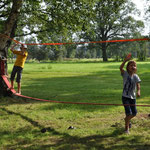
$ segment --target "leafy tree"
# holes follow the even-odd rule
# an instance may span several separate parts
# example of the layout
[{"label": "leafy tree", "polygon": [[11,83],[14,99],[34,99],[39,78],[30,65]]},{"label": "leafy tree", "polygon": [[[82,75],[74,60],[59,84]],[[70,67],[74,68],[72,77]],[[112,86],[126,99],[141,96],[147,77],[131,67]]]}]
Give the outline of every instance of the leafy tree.
[{"label": "leafy tree", "polygon": [[[103,0],[96,2],[94,7],[93,9],[95,16],[92,17],[94,18],[90,18],[91,28],[85,33],[83,33],[83,38],[89,39],[93,41],[93,40],[100,41],[105,41],[110,40],[115,37],[122,37],[122,38],[128,35],[128,36],[134,32],[135,32],[139,31],[143,26],[144,28],[143,22],[139,21],[136,21],[131,15],[135,9],[135,7],[133,3],[127,0]],[[107,48],[109,47],[110,43],[100,43],[99,46],[99,50],[102,50],[102,53],[103,61],[107,61]]]},{"label": "leafy tree", "polygon": [[36,53],[36,59],[40,62],[42,60],[46,60],[48,57],[48,53],[45,52],[45,50],[38,49]]},{"label": "leafy tree", "polygon": [[148,50],[147,42],[143,41],[140,41],[138,42],[139,48],[137,52],[137,58],[141,61],[147,60],[146,59],[146,57]]},{"label": "leafy tree", "polygon": [[76,45],[74,44],[67,44],[69,45],[65,45],[66,49],[66,58],[75,58],[76,49]]},{"label": "leafy tree", "polygon": [[[150,5],[150,0],[146,0],[147,2],[145,8],[146,9],[145,13],[146,17],[145,18],[148,23],[150,22],[150,7],[149,3]],[[150,37],[150,27],[149,29],[149,39]]]}]

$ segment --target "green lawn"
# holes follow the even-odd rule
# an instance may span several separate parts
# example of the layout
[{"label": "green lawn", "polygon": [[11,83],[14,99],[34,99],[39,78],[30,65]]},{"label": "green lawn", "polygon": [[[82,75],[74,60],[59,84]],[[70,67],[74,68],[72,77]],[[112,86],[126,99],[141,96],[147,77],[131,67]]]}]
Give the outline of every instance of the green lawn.
[{"label": "green lawn", "polygon": [[[138,115],[132,121],[132,127],[130,135],[124,134],[124,110],[123,106],[105,106],[87,105],[65,104],[54,103],[30,100],[18,98],[9,98],[3,97],[0,101],[0,150],[70,150],[150,150],[150,117],[148,116],[150,113],[150,107],[137,107],[138,111]],[[106,63],[100,62],[65,62],[63,63],[26,63],[23,73],[22,84],[22,94],[28,96],[44,99],[71,102],[105,103],[112,104],[121,104],[122,82],[122,77],[120,76],[119,67],[122,62],[110,62]],[[138,62],[138,74],[142,80],[141,87],[141,98],[137,98],[137,104],[150,105],[150,95],[149,91],[150,77],[150,62]],[[13,64],[8,64],[9,74],[12,68]],[[45,133],[40,133],[43,128],[47,129]],[[68,129],[71,125],[75,129]]]}]

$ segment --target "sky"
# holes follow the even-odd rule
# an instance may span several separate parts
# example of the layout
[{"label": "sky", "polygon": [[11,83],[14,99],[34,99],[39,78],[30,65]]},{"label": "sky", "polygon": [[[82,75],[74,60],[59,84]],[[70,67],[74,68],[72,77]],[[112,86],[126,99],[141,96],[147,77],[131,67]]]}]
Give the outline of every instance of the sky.
[{"label": "sky", "polygon": [[134,17],[139,20],[139,19],[143,21],[145,24],[145,28],[143,32],[144,35],[148,35],[149,32],[150,34],[150,19],[149,21],[144,19],[145,15],[144,13],[145,7],[150,6],[150,1],[148,2],[145,1],[147,0],[132,0],[132,2],[136,4],[136,7],[140,10],[141,14],[140,16],[136,16],[136,14]]}]

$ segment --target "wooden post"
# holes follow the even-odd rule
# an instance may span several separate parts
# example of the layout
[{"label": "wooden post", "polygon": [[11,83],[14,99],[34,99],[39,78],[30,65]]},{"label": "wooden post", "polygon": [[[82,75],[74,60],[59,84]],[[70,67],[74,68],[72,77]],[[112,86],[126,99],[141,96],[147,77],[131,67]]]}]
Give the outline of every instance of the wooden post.
[{"label": "wooden post", "polygon": [[7,59],[4,57],[0,57],[0,96],[10,96],[13,94],[11,92],[7,90],[8,88],[2,77],[2,76],[6,76],[5,75],[7,76],[6,65],[7,65]]}]

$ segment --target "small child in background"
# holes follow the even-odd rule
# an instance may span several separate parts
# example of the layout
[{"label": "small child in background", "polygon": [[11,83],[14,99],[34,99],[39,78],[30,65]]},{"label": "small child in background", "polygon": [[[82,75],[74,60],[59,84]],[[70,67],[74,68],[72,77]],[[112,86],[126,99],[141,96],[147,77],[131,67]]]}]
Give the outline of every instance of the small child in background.
[{"label": "small child in background", "polygon": [[[131,58],[131,54],[130,54],[128,55],[127,55],[123,62],[120,66],[120,71],[123,78],[123,86],[122,101],[124,105],[126,117],[125,118],[125,133],[129,134],[129,128],[131,128],[131,124],[130,120],[134,117],[135,117],[137,113],[136,104],[136,90],[137,92],[137,96],[140,97],[140,83],[141,81],[138,75],[136,74],[137,68],[136,62],[132,60],[130,60]],[[128,60],[128,63],[126,67],[126,71],[123,69],[125,64]]]}]

